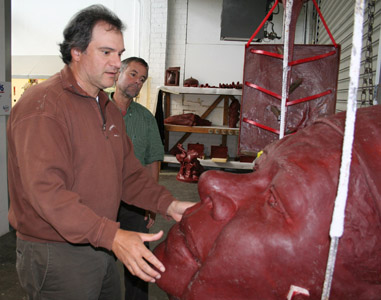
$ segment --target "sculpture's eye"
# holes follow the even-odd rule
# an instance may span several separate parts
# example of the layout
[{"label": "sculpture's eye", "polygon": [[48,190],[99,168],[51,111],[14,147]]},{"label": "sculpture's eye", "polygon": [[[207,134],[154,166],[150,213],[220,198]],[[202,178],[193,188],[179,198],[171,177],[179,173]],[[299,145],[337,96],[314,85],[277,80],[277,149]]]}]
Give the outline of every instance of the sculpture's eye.
[{"label": "sculpture's eye", "polygon": [[277,205],[278,207],[278,203],[277,201],[272,193],[270,193],[270,195],[268,199],[267,200],[267,204],[268,202],[269,206],[275,209],[276,209]]},{"label": "sculpture's eye", "polygon": [[274,185],[270,187],[269,192],[270,192],[266,202],[272,208],[278,213],[282,215],[285,219],[287,223],[292,223],[292,220],[289,214],[285,208],[279,195]]}]

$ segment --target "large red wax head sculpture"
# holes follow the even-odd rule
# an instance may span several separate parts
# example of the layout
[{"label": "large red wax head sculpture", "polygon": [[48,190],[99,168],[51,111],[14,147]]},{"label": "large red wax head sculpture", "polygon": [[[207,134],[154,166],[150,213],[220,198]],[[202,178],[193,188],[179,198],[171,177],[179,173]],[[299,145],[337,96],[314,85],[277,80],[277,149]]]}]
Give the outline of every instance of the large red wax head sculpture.
[{"label": "large red wax head sculpture", "polygon": [[[318,121],[313,125],[268,146],[256,163],[254,172],[247,174],[235,174],[218,171],[208,171],[201,176],[198,187],[201,201],[185,213],[181,222],[172,227],[166,240],[153,251],[168,269],[156,283],[174,299],[191,300],[230,299],[286,299],[291,287],[295,286],[307,290],[311,296],[297,296],[291,299],[320,299],[322,292],[330,242],[329,231],[338,184],[345,117],[343,113]],[[331,299],[380,299],[381,295],[381,105],[359,110],[357,116],[344,233],[339,243],[331,290]]]}]

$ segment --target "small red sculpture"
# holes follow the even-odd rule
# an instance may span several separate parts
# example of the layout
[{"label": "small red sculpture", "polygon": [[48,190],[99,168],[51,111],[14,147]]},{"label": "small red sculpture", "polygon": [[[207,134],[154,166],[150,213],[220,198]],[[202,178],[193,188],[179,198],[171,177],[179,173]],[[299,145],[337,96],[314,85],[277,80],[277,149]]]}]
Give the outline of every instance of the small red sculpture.
[{"label": "small red sculpture", "polygon": [[[198,186],[201,202],[186,211],[181,221],[173,226],[167,235],[167,239],[154,250],[155,255],[165,266],[166,270],[157,281],[158,286],[168,293],[175,300],[246,300],[250,299],[269,300],[287,299],[287,295],[296,289],[308,292],[310,296],[296,295],[291,300],[301,299],[312,300],[321,299],[330,244],[329,232],[338,185],[345,123],[345,112],[333,116],[317,120],[314,124],[267,146],[255,164],[255,171],[247,174],[236,174],[219,171],[208,171],[202,174]],[[334,271],[330,299],[352,299],[359,300],[380,299],[381,289],[381,104],[357,110],[347,203],[345,213],[344,233],[339,242]]]},{"label": "small red sculpture", "polygon": [[199,156],[198,152],[194,150],[190,150],[186,151],[181,144],[177,144],[177,149],[181,152],[178,154],[176,154],[176,158],[180,163],[180,169],[177,175],[176,179],[180,181],[189,182],[198,182],[199,178],[201,174],[204,170],[197,158]]},{"label": "small red sculpture", "polygon": [[203,159],[205,158],[204,149],[204,144],[197,143],[195,144],[189,143],[188,146],[188,151],[190,150],[194,150],[198,153],[198,157],[199,159]]}]

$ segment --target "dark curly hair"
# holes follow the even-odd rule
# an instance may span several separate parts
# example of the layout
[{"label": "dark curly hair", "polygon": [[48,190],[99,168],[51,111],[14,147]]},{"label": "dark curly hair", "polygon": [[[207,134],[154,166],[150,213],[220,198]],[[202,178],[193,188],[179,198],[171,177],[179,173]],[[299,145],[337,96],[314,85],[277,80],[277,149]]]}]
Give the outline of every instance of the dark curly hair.
[{"label": "dark curly hair", "polygon": [[64,37],[64,41],[59,45],[62,59],[65,64],[69,64],[72,60],[71,49],[77,48],[82,52],[86,50],[91,40],[93,28],[98,22],[103,21],[111,25],[111,29],[122,32],[125,27],[122,21],[112,12],[107,8],[102,5],[92,5],[75,14],[66,27],[63,33]]}]

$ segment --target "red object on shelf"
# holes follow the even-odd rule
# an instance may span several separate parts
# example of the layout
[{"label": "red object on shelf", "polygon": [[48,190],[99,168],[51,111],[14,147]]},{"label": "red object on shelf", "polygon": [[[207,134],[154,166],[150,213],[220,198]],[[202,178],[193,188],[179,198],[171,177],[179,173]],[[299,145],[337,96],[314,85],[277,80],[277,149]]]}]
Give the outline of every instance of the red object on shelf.
[{"label": "red object on shelf", "polygon": [[183,86],[186,87],[198,87],[199,83],[200,82],[196,79],[191,77],[185,80],[184,81]]},{"label": "red object on shelf", "polygon": [[228,147],[226,146],[213,146],[212,144],[211,149],[211,158],[222,158],[227,159],[228,157]]},{"label": "red object on shelf", "polygon": [[203,159],[205,158],[204,149],[204,144],[200,144],[198,143],[194,144],[190,143],[188,145],[188,151],[193,150],[197,152],[198,154],[198,158]]},{"label": "red object on shelf", "polygon": [[194,150],[190,150],[186,151],[181,144],[177,144],[177,148],[180,153],[176,154],[176,158],[180,163],[180,169],[176,177],[177,180],[185,182],[193,183],[198,182],[200,176],[204,169],[198,160],[198,152]]},{"label": "red object on shelf", "polygon": [[254,161],[255,157],[256,156],[240,156],[239,159],[240,162],[245,162],[252,163]]},{"label": "red object on shelf", "polygon": [[180,71],[180,67],[170,67],[172,68],[168,68],[165,72],[165,85],[168,86],[179,86],[179,79]]},{"label": "red object on shelf", "polygon": [[203,119],[200,116],[193,113],[185,113],[187,114],[176,115],[167,117],[164,121],[164,124],[182,125],[187,126],[211,126],[212,123],[209,120]]}]

